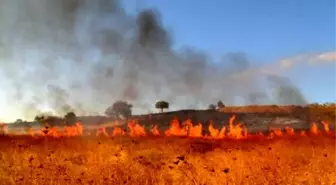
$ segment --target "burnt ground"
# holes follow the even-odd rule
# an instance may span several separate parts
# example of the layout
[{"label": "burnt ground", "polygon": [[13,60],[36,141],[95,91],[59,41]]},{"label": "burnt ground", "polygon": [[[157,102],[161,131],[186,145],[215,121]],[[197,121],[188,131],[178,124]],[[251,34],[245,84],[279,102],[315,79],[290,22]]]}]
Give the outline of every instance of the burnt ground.
[{"label": "burnt ground", "polygon": [[[209,124],[213,122],[215,127],[220,128],[223,126],[228,125],[230,117],[234,115],[236,116],[235,123],[242,123],[251,132],[262,131],[266,131],[272,128],[284,128],[287,126],[291,127],[295,129],[306,129],[310,128],[312,122],[316,122],[322,128],[321,120],[328,121],[331,125],[332,128],[335,124],[333,117],[326,119],[321,119],[321,116],[317,116],[313,117],[312,114],[302,113],[290,113],[282,112],[272,113],[268,112],[262,113],[245,113],[241,112],[235,113],[230,112],[230,113],[213,110],[182,110],[180,111],[170,112],[147,115],[143,115],[134,117],[141,125],[145,125],[145,127],[150,128],[152,124],[159,125],[160,130],[166,130],[170,125],[171,120],[178,119],[181,123],[189,119],[195,124],[202,123],[205,130],[207,130]],[[126,124],[123,128],[127,129]]]},{"label": "burnt ground", "polygon": [[[334,109],[327,109],[309,110],[300,108],[298,109],[292,109],[288,111],[281,110],[277,111],[254,112],[249,110],[245,112],[239,111],[227,111],[227,112],[215,110],[183,110],[168,112],[134,116],[130,119],[136,119],[140,125],[144,125],[146,129],[150,129],[154,125],[158,125],[160,130],[165,130],[169,127],[172,120],[177,119],[181,124],[185,121],[189,119],[195,124],[202,123],[204,132],[205,135],[208,129],[208,125],[212,122],[216,128],[220,128],[229,124],[230,117],[234,115],[236,116],[235,123],[242,123],[248,130],[251,133],[259,131],[267,131],[271,128],[278,128],[283,129],[288,126],[298,130],[307,129],[311,128],[311,123],[315,122],[322,129],[321,121],[329,121],[331,128],[335,128],[335,113]],[[128,131],[127,124],[119,125],[126,130]],[[108,125],[104,125],[109,133],[112,129]]]},{"label": "burnt ground", "polygon": [[[189,119],[195,124],[201,123],[203,124],[204,132],[207,132],[208,125],[213,122],[215,127],[220,128],[223,126],[228,125],[230,116],[236,115],[235,123],[241,123],[246,126],[249,132],[266,131],[272,128],[284,128],[287,126],[297,129],[308,129],[311,125],[312,122],[318,123],[318,126],[322,128],[321,121],[329,121],[331,128],[335,128],[335,115],[336,109],[333,107],[329,107],[323,106],[317,107],[281,106],[266,106],[250,107],[246,106],[244,107],[229,107],[219,110],[184,110],[142,115],[135,115],[129,119],[137,120],[140,125],[144,125],[149,130],[153,124],[158,125],[160,130],[164,130],[168,128],[173,119],[177,119],[182,123]],[[110,131],[116,123],[112,123],[113,119],[103,116],[83,116],[78,118],[82,123],[84,127],[90,130],[95,130],[101,127],[105,127]],[[8,124],[9,130],[22,130],[26,126],[23,124]],[[118,125],[127,130],[127,126],[126,121],[119,121]],[[40,128],[39,124],[32,122],[29,123],[35,128]],[[54,124],[57,125],[63,126],[60,124]]]}]

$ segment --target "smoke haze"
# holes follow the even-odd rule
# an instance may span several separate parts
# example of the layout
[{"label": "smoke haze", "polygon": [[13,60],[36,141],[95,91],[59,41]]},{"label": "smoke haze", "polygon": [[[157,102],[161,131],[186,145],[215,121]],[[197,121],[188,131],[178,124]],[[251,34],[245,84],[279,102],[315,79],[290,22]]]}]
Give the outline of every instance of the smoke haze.
[{"label": "smoke haze", "polygon": [[[134,111],[146,113],[153,108],[155,101],[164,100],[170,102],[172,108],[206,108],[208,104],[221,100],[226,104],[235,104],[234,100],[237,95],[244,99],[244,104],[290,104],[294,103],[305,105],[306,101],[298,89],[285,78],[275,74],[259,73],[249,73],[248,77],[244,76],[246,71],[250,71],[254,68],[245,53],[229,53],[224,56],[221,62],[214,62],[208,54],[191,47],[187,47],[178,51],[172,49],[173,39],[162,23],[159,14],[156,10],[146,9],[142,10],[135,16],[128,15],[119,2],[114,0],[0,0],[0,59],[1,71],[4,81],[1,85],[5,92],[7,103],[12,106],[25,117],[30,119],[41,111],[41,105],[47,104],[55,114],[61,115],[71,110],[83,115],[95,112],[102,112],[117,99],[127,100],[134,105]],[[272,95],[268,94],[269,89],[277,89],[276,94]]]}]

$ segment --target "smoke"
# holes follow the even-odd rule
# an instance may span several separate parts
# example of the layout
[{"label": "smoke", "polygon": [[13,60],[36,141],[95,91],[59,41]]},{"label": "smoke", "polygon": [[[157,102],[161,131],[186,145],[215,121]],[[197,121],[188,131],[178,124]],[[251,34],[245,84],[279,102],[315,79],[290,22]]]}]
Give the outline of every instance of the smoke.
[{"label": "smoke", "polygon": [[[260,73],[254,73],[247,78],[243,74],[253,66],[244,53],[230,53],[224,56],[222,62],[216,63],[205,53],[191,47],[187,47],[177,51],[172,49],[173,41],[169,33],[162,24],[159,13],[154,10],[148,9],[141,10],[135,17],[128,15],[117,0],[24,0],[0,0],[0,63],[6,83],[1,85],[7,90],[7,104],[15,107],[26,117],[30,118],[40,111],[38,107],[42,104],[48,104],[53,110],[55,114],[63,114],[71,110],[75,111],[79,114],[87,114],[91,112],[101,112],[117,99],[126,100],[133,104],[135,112],[148,112],[157,100],[165,100],[170,102],[172,108],[204,108],[209,104],[220,100],[228,104],[234,104],[234,96],[244,97],[247,103],[287,103],[299,98],[298,103],[306,102],[294,85],[286,85],[272,78]],[[260,79],[265,77],[277,87],[282,88],[275,99],[267,95],[266,91],[268,87],[260,84]]]},{"label": "smoke", "polygon": [[288,78],[279,76],[277,75],[270,75],[270,74],[266,76],[268,80],[271,84],[273,86],[276,88],[276,91],[274,92],[276,100],[280,103],[278,104],[283,104],[288,105],[292,104],[297,105],[304,105],[308,103],[307,101],[299,90],[299,89],[294,86],[290,81]]}]

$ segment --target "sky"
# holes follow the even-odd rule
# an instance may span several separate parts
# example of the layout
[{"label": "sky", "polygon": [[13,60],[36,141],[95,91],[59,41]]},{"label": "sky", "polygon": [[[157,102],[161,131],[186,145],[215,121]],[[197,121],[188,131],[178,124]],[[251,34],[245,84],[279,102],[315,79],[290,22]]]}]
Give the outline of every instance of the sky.
[{"label": "sky", "polygon": [[[278,1],[260,0],[256,1],[242,0],[214,0],[202,1],[180,0],[125,0],[121,2],[129,14],[136,15],[141,9],[152,8],[158,11],[163,25],[169,32],[173,40],[173,47],[176,51],[187,46],[205,52],[212,57],[214,62],[220,62],[225,53],[234,52],[241,52],[246,54],[253,67],[240,75],[244,76],[256,72],[280,74],[289,78],[300,90],[308,101],[321,103],[328,102],[335,102],[336,98],[335,77],[336,70],[335,65],[336,58],[335,49],[335,0],[286,0]],[[11,83],[5,76],[6,68],[0,76],[0,106],[5,107],[0,113],[0,121],[12,121],[24,115],[18,111],[19,102],[14,106],[6,99],[13,94]],[[77,50],[62,50],[52,44],[49,50],[38,45],[38,50],[28,51],[16,48],[20,53],[15,54],[13,60],[41,60],[51,52],[50,56],[57,56],[57,52],[67,57]],[[94,53],[98,50],[90,45],[85,45],[91,50],[84,50],[79,53],[89,60],[95,61],[101,59],[99,54]],[[20,84],[25,90],[33,86],[37,83],[43,83],[44,79],[38,80],[32,77],[34,83],[28,83],[27,76],[23,75],[19,79]],[[73,64],[64,60],[59,62],[60,67],[66,63],[60,70],[73,76]],[[16,47],[30,42],[30,38],[26,40],[15,40],[11,44]],[[6,50],[1,50],[1,29],[0,32],[0,62],[2,55],[7,55]],[[19,29],[9,31],[10,36],[21,33]],[[28,64],[24,70],[29,74],[34,72]],[[92,104],[91,107],[98,106],[106,108],[107,104]],[[80,29],[90,32],[90,28],[81,25]],[[84,35],[81,42],[84,46],[86,41]],[[48,105],[42,105],[41,109],[48,109]],[[34,91],[28,92],[24,94],[30,96]],[[49,96],[35,93],[35,96]],[[7,20],[14,21],[11,15]],[[68,76],[62,76],[64,82]],[[74,93],[73,97],[82,95]],[[37,2],[40,0],[31,0],[30,2]],[[43,42],[50,40],[46,37]],[[51,76],[57,73],[50,72]],[[89,98],[83,95],[82,99]],[[81,74],[76,73],[80,79]],[[53,49],[58,49],[54,52],[50,50]],[[41,73],[49,73],[42,70]],[[23,49],[27,45],[22,45]]]},{"label": "sky", "polygon": [[[172,31],[176,47],[178,48],[187,45],[195,47],[210,53],[215,59],[219,59],[224,53],[231,52],[244,52],[254,60],[254,62],[262,64],[270,64],[275,63],[284,59],[314,53],[325,53],[335,51],[335,0],[324,0],[320,1],[310,0],[286,0],[278,1],[260,0],[256,1],[240,0],[217,0],[199,1],[185,0],[181,1],[177,0],[143,0],[137,1],[133,0],[129,0],[125,3],[128,11],[133,12],[142,7],[158,9],[164,24],[168,29]],[[320,65],[299,65],[285,72],[290,78],[303,92],[307,99],[311,102],[326,102],[335,101],[335,61],[328,62]],[[302,59],[308,61],[309,58]]]}]

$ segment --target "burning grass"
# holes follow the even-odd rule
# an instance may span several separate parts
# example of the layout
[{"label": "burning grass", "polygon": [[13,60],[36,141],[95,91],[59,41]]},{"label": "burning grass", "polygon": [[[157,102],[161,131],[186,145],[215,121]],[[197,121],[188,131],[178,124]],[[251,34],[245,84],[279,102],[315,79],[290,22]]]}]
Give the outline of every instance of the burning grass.
[{"label": "burning grass", "polygon": [[[177,119],[173,119],[170,124],[170,127],[163,131],[156,125],[152,125],[151,128],[145,128],[145,125],[140,125],[136,120],[132,120],[127,123],[128,131],[125,129],[118,126],[113,127],[111,133],[104,127],[98,128],[95,134],[97,136],[123,136],[127,135],[133,137],[156,136],[184,136],[192,138],[215,139],[225,139],[223,138],[238,140],[259,137],[273,138],[275,136],[293,136],[298,134],[303,136],[308,134],[306,130],[296,131],[292,128],[287,126],[285,129],[275,128],[271,128],[267,131],[266,136],[263,132],[249,133],[247,128],[241,122],[234,122],[236,117],[232,116],[229,120],[229,124],[220,128],[215,128],[213,121],[208,125],[207,130],[204,128],[203,123],[193,124],[191,120],[187,120],[182,123]],[[26,134],[28,134],[33,137],[41,137],[48,136],[57,138],[62,137],[92,135],[92,132],[86,132],[80,123],[77,123],[73,126],[66,126],[61,130],[55,127],[39,130],[28,129]],[[321,125],[324,131],[321,131],[316,123],[312,123],[308,132],[314,135],[323,133],[322,134],[332,135],[335,131],[330,129],[329,123],[322,120]],[[203,132],[206,130],[207,133]]]},{"label": "burning grass", "polygon": [[240,123],[234,123],[235,117],[232,117],[226,127],[216,128],[211,123],[208,128],[208,134],[203,134],[203,124],[192,124],[189,120],[180,125],[175,119],[171,122],[171,127],[164,131],[159,130],[157,125],[148,130],[134,121],[128,122],[128,132],[117,126],[110,132],[103,128],[99,129],[95,134],[88,135],[80,124],[72,127],[65,127],[62,131],[55,128],[45,131],[34,132],[30,135],[8,135],[0,138],[0,184],[8,185],[14,184],[133,184],[145,185],[150,184],[212,184],[216,185],[231,184],[335,184],[335,133],[329,129],[329,124],[323,121],[321,130],[316,124],[312,124],[310,130],[304,131],[296,131],[288,126],[285,130],[273,129],[267,134],[260,133],[252,134]]},{"label": "burning grass", "polygon": [[42,137],[37,139],[27,136],[2,137],[0,144],[1,149],[0,158],[0,182],[7,185],[16,184],[139,184],[221,184],[335,184],[335,141],[334,137],[322,135],[306,137],[298,136],[277,138],[271,140],[261,139],[235,140],[211,140],[170,137],[155,137],[133,138],[127,136],[121,137],[74,137],[64,138]]}]

